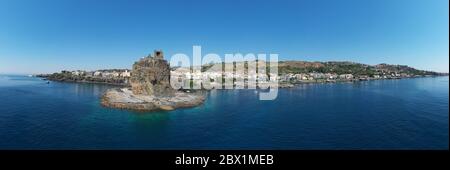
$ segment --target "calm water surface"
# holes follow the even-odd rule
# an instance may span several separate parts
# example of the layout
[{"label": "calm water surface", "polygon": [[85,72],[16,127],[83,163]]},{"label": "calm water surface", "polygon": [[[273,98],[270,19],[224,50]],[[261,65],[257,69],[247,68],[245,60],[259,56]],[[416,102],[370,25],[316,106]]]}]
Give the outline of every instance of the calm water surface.
[{"label": "calm water surface", "polygon": [[209,93],[207,101],[200,107],[165,112],[139,113],[100,107],[99,98],[103,92],[112,86],[93,84],[61,83],[55,82],[48,84],[37,78],[17,76],[0,75],[0,149],[449,149],[449,81],[448,77],[372,81],[355,83],[325,84],[302,85],[291,89],[280,89],[277,100],[271,101],[259,101],[257,92],[250,90],[213,91]]}]

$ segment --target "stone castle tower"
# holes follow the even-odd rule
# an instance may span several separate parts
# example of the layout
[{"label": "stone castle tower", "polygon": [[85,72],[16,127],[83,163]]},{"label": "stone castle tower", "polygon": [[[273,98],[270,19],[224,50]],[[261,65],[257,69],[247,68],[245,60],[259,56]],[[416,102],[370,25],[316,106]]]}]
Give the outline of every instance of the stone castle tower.
[{"label": "stone castle tower", "polygon": [[151,55],[145,57],[134,63],[132,68],[130,82],[132,89],[133,94],[140,95],[168,96],[172,96],[175,91],[170,84],[170,67],[168,63],[164,58],[162,51],[155,50],[153,56]]},{"label": "stone castle tower", "polygon": [[153,55],[155,59],[164,59],[164,58],[162,50],[155,50],[154,53],[154,55]]}]

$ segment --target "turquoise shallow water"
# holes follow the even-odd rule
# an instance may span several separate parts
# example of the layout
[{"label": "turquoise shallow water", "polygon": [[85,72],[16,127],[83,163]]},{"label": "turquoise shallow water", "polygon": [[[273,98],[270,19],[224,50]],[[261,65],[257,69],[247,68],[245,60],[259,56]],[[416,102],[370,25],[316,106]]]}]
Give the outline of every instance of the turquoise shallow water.
[{"label": "turquoise shallow water", "polygon": [[206,102],[200,107],[164,112],[140,113],[104,108],[99,103],[100,94],[112,86],[93,84],[61,83],[55,82],[48,84],[39,79],[21,76],[0,75],[0,149],[448,149],[449,137],[449,77],[373,81],[354,83],[322,84],[303,85],[290,89],[280,89],[277,99],[272,101],[260,101],[256,92],[252,90],[211,91]]}]

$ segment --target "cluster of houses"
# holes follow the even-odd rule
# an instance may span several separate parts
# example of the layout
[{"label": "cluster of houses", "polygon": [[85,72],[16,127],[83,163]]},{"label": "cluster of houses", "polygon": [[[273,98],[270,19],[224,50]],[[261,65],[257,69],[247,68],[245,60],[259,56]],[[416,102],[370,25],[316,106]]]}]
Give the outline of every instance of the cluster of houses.
[{"label": "cluster of houses", "polygon": [[284,74],[280,76],[279,80],[283,82],[298,81],[309,81],[321,79],[330,80],[342,79],[345,80],[351,80],[355,77],[351,74],[342,74],[340,75],[332,73],[303,73],[299,74],[287,73],[289,74]]},{"label": "cluster of houses", "polygon": [[[354,81],[376,79],[395,79],[399,78],[416,77],[413,75],[404,73],[388,72],[380,72],[371,76],[365,75],[342,74],[330,73],[318,73],[314,72],[310,73],[298,73],[300,74],[289,73],[280,75],[271,73],[267,74],[260,73],[258,74],[215,71],[211,71],[201,72],[199,69],[193,72],[188,68],[178,68],[171,71],[171,78],[176,78],[179,83],[189,86],[192,83],[201,83],[203,80],[210,79],[210,85],[214,86],[226,83],[231,82],[236,86],[243,86],[243,80],[247,79],[247,81],[257,80],[259,82],[266,82],[270,79],[288,83],[303,82],[317,82]],[[129,79],[131,76],[131,71],[127,69],[110,69],[108,70],[86,71],[79,70],[73,71],[62,71],[62,73],[71,75],[71,77],[84,79],[88,79],[90,81],[96,81],[103,82],[116,81],[127,84]],[[221,80],[223,81],[215,81],[217,80]],[[235,83],[242,83],[238,84]]]},{"label": "cluster of houses", "polygon": [[338,80],[347,81],[360,80],[381,79],[394,79],[403,78],[414,77],[414,75],[412,75],[404,73],[398,73],[392,72],[394,73],[385,73],[375,74],[371,76],[365,75],[342,74],[328,73],[309,73],[295,74],[291,73],[287,74],[284,74],[279,77],[279,81],[283,82],[302,81],[324,80],[329,81],[334,81]]},{"label": "cluster of houses", "polygon": [[377,79],[395,79],[402,78],[415,77],[415,75],[405,73],[389,72],[378,72],[373,75],[363,75],[327,73],[318,73],[314,72],[310,73],[300,73],[298,74],[290,73],[278,75],[276,74],[249,74],[251,75],[229,72],[213,71],[201,72],[199,71],[195,72],[191,72],[188,68],[184,68],[171,71],[172,77],[178,78],[179,81],[184,80],[184,82],[179,83],[190,83],[190,80],[194,80],[194,82],[202,82],[197,80],[204,80],[208,78],[212,80],[212,84],[218,83],[220,82],[214,82],[213,78],[216,80],[223,76],[224,79],[234,79],[238,80],[249,79],[261,81],[266,81],[270,78],[274,78],[278,80],[278,82],[320,82],[351,81],[355,81]]},{"label": "cluster of houses", "polygon": [[244,86],[244,82],[246,79],[248,83],[251,79],[252,80],[260,82],[267,81],[271,78],[274,79],[278,79],[278,74],[268,74],[270,75],[260,73],[260,74],[239,73],[216,71],[210,71],[202,72],[198,70],[193,72],[191,72],[189,68],[180,68],[171,71],[171,79],[176,79],[177,82],[186,86],[189,86],[190,83],[193,83],[199,85],[205,80],[210,80],[209,83],[212,86],[228,85],[227,83],[234,83],[229,85],[240,86]]},{"label": "cluster of houses", "polygon": [[[88,71],[84,71],[80,70],[74,71],[69,72],[74,76],[90,77],[105,78],[127,78],[131,77],[131,73],[130,70],[126,69],[112,69],[110,70],[106,70]],[[63,72],[64,74],[64,71]]]},{"label": "cluster of houses", "polygon": [[[243,73],[223,72],[208,71],[206,72],[196,71],[192,72],[188,69],[183,68],[179,68],[179,69],[171,71],[171,75],[179,78],[188,79],[199,80],[208,78],[215,79],[219,77],[222,77],[226,79],[228,78],[232,79],[233,78],[238,79],[243,78],[241,79],[247,78],[257,80],[266,80],[270,77],[266,74],[253,74]],[[269,74],[271,77],[278,78],[278,74]]]}]

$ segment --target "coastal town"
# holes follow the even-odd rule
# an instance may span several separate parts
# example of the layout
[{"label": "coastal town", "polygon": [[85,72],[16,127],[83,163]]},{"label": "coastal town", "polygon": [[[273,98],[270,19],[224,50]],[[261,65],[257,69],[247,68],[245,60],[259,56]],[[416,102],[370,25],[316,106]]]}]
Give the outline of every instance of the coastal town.
[{"label": "coastal town", "polygon": [[[271,73],[263,74],[249,74],[250,70],[247,73],[225,72],[221,69],[207,69],[213,67],[209,65],[204,66],[200,69],[193,70],[189,68],[177,68],[171,67],[170,72],[171,76],[190,81],[182,83],[192,84],[201,83],[206,77],[214,79],[223,78],[223,82],[211,82],[213,85],[218,83],[233,82],[233,86],[244,86],[243,83],[235,80],[247,80],[250,78],[260,82],[267,81],[271,78],[277,80],[281,87],[292,87],[296,84],[309,83],[324,83],[347,82],[353,82],[373,80],[390,79],[415,78],[420,77],[443,76],[447,76],[449,73],[441,73],[419,70],[407,66],[399,65],[380,64],[373,66],[363,64],[348,62],[324,62],[282,61],[278,67],[279,71],[278,74]],[[36,76],[53,81],[73,82],[94,83],[99,83],[124,86],[130,86],[130,79],[133,73],[128,69],[102,69],[104,70],[88,71],[81,70],[69,71],[64,70],[59,73],[47,74],[41,74]]]}]

